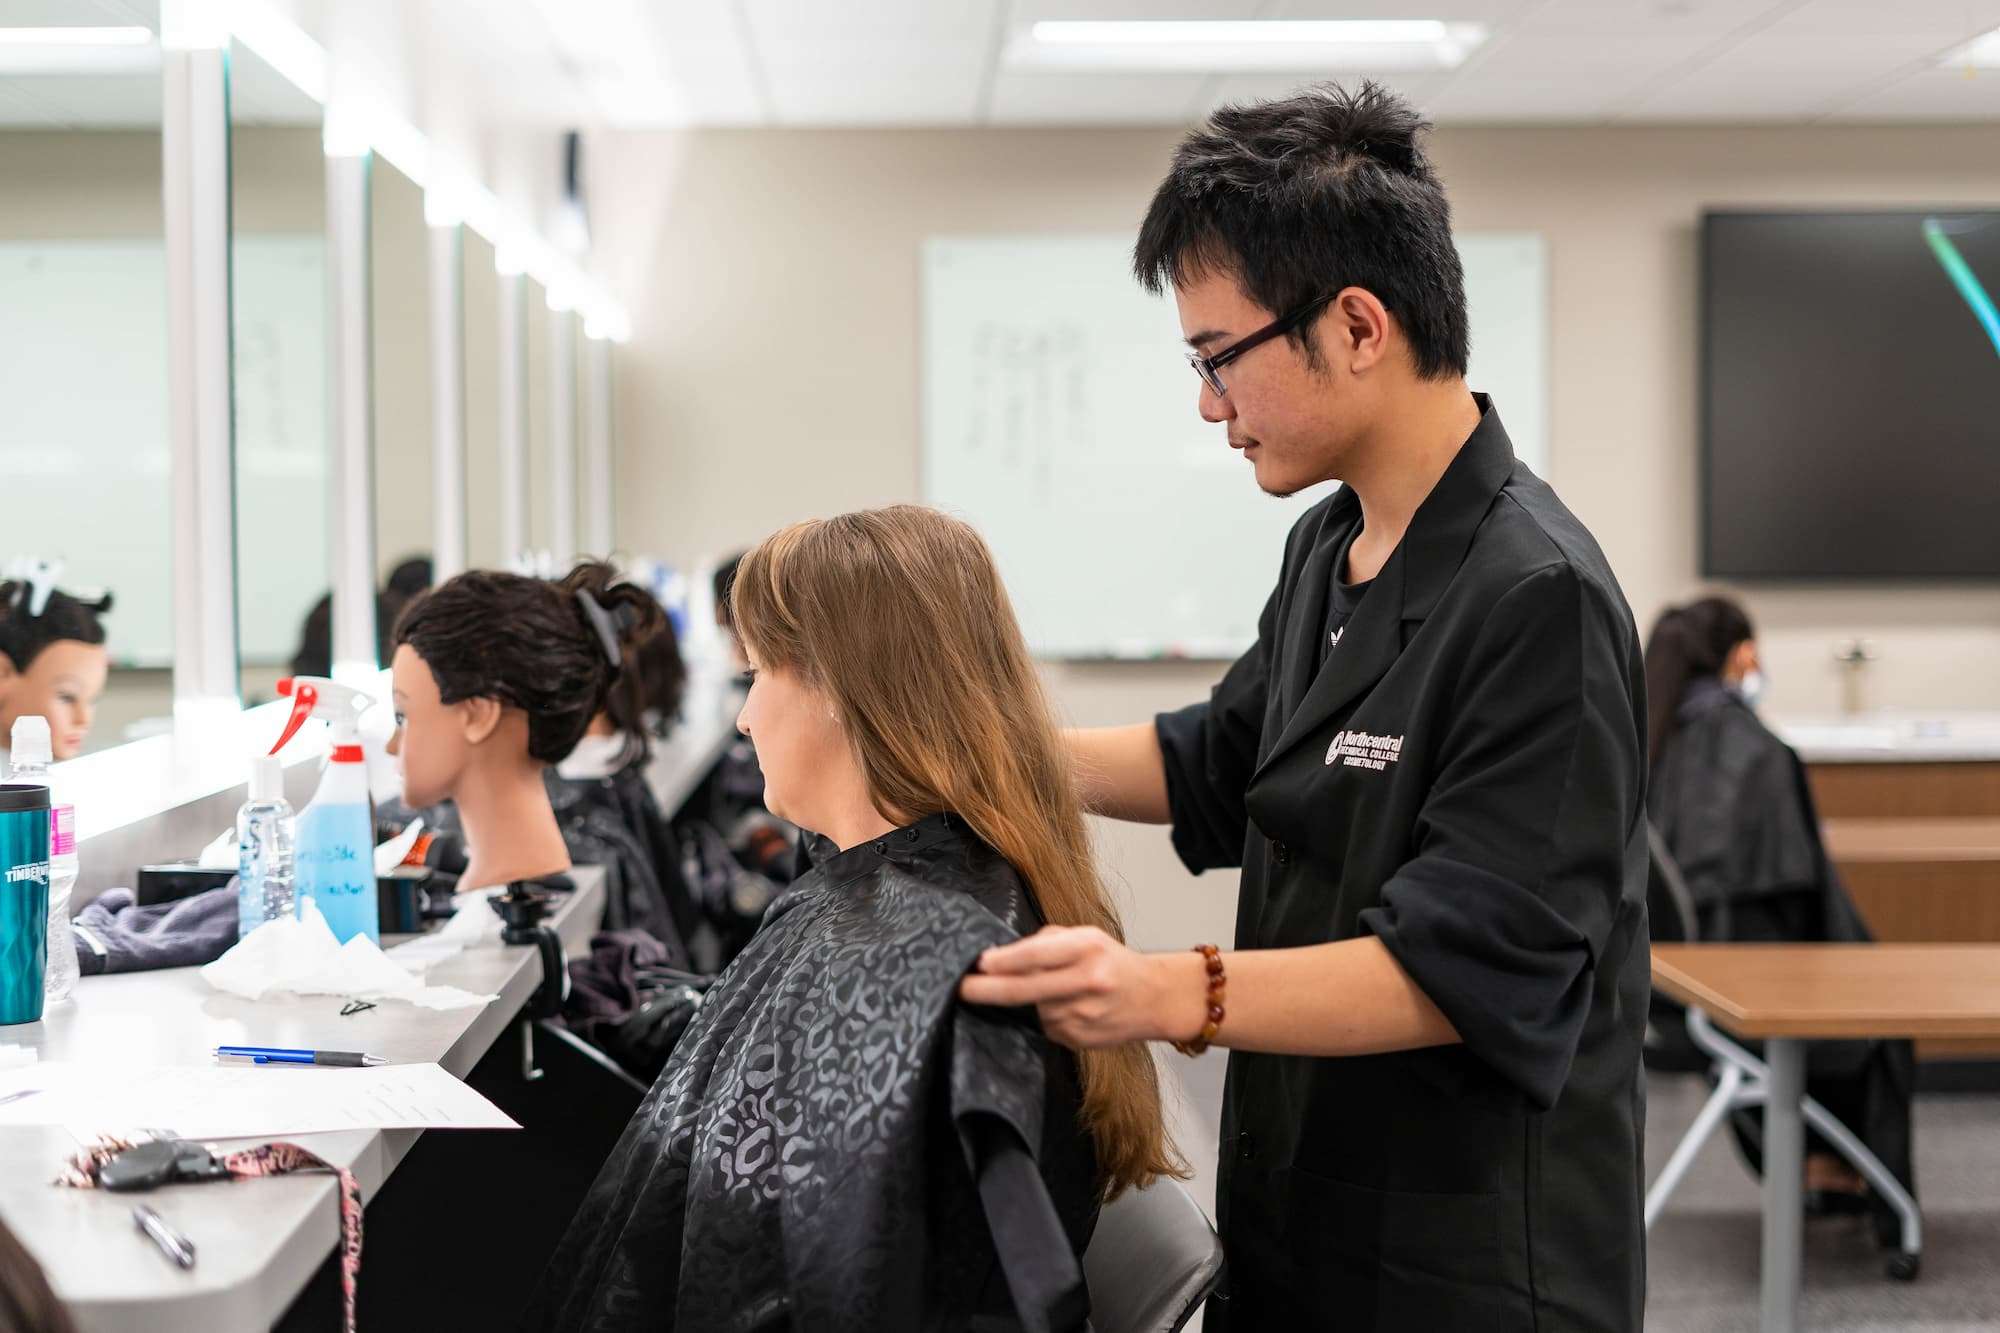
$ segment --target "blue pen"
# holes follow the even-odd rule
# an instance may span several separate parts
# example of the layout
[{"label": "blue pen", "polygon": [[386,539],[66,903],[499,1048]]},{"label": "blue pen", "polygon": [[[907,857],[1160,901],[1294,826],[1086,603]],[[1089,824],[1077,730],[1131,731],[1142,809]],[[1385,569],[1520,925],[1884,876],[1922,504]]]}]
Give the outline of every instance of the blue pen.
[{"label": "blue pen", "polygon": [[239,1046],[215,1047],[214,1058],[248,1060],[258,1064],[289,1064],[356,1067],[385,1065],[390,1062],[382,1058],[359,1053],[300,1049]]}]

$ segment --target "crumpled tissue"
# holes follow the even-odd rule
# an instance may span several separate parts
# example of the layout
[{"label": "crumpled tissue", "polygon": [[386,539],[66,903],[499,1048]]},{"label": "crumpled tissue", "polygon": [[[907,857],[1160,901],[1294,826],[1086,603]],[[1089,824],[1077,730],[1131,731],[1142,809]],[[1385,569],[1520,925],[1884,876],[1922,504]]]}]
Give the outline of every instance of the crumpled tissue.
[{"label": "crumpled tissue", "polygon": [[319,994],[370,1000],[396,999],[438,1011],[483,1005],[496,998],[449,986],[425,984],[421,971],[489,933],[479,916],[491,917],[496,932],[500,923],[482,903],[467,902],[441,932],[386,951],[362,934],[340,945],[311,900],[303,902],[300,916],[279,918],[262,924],[200,972],[217,989],[251,1000],[278,993]]}]

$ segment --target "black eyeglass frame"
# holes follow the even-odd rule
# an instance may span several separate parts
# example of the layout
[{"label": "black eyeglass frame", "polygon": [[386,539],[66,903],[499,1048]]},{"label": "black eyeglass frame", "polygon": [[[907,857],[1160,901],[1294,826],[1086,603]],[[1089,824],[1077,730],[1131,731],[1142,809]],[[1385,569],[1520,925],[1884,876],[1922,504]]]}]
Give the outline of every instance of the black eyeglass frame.
[{"label": "black eyeglass frame", "polygon": [[1226,396],[1227,388],[1220,378],[1220,370],[1253,349],[1275,338],[1291,333],[1331,302],[1338,293],[1327,293],[1258,329],[1211,355],[1204,355],[1193,350],[1187,353],[1187,360],[1196,373],[1217,396]]}]

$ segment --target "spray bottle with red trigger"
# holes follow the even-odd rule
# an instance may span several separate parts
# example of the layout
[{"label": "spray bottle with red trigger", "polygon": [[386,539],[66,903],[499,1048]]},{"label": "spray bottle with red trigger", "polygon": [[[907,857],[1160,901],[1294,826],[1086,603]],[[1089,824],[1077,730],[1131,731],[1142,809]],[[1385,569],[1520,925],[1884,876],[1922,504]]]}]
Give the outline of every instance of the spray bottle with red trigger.
[{"label": "spray bottle with red trigger", "polygon": [[311,900],[341,944],[360,934],[379,944],[379,909],[374,865],[373,814],[358,720],[376,701],[369,694],[323,677],[299,676],[279,681],[277,692],[294,700],[292,711],[284,732],[270,751],[274,755],[296,734],[309,716],[327,720],[332,731],[329,761],[313,797],[298,817],[296,850],[297,890],[302,915],[305,901]]}]

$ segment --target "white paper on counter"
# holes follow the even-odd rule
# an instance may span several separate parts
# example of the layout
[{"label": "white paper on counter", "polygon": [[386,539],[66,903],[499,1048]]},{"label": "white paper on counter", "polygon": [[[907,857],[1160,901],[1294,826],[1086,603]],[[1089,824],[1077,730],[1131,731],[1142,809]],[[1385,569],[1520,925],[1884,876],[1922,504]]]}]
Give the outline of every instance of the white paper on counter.
[{"label": "white paper on counter", "polygon": [[314,904],[308,898],[298,918],[285,917],[263,923],[214,961],[200,968],[203,979],[218,989],[253,1001],[274,993],[321,994],[369,1000],[396,999],[438,1011],[484,1005],[496,997],[447,986],[425,984],[417,974],[436,957],[393,959],[365,935],[357,935],[344,944],[338,943]]},{"label": "white paper on counter", "polygon": [[240,1065],[125,1067],[46,1062],[33,1067],[0,1072],[0,1098],[34,1088],[34,1094],[0,1104],[0,1125],[57,1124],[93,1134],[164,1126],[189,1139],[263,1138],[358,1129],[507,1129],[520,1127],[490,1101],[437,1064],[423,1063],[362,1068]]}]

